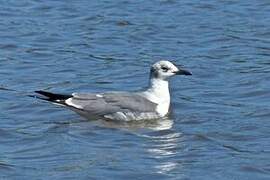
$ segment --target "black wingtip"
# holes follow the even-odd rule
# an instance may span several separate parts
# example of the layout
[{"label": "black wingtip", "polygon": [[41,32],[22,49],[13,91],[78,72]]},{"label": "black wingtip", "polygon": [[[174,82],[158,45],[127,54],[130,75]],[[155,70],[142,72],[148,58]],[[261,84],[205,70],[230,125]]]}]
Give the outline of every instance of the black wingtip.
[{"label": "black wingtip", "polygon": [[33,92],[36,92],[34,93],[40,94],[44,96],[47,96],[48,97],[53,95],[54,94],[46,91],[38,90]]},{"label": "black wingtip", "polygon": [[40,99],[43,99],[51,101],[61,100],[65,100],[72,97],[72,95],[70,95],[58,94],[45,91],[40,90],[36,90],[38,91],[35,91],[35,93],[39,94],[46,97],[47,98],[38,97],[40,96],[34,96]]}]

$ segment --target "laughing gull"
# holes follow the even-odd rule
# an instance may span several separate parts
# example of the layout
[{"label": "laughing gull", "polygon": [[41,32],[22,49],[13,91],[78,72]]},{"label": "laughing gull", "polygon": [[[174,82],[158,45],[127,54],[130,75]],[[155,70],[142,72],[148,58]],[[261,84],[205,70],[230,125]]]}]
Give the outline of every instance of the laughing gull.
[{"label": "laughing gull", "polygon": [[163,60],[152,65],[150,73],[150,80],[148,89],[140,92],[121,92],[89,93],[74,93],[70,95],[57,94],[45,91],[34,91],[40,95],[34,97],[55,103],[56,104],[64,106],[74,111],[80,115],[88,119],[96,119],[101,118],[109,120],[119,120],[123,121],[142,120],[162,118],[168,114],[170,104],[169,81],[168,83],[169,78],[175,75],[192,75],[189,71],[176,67],[173,63]]}]

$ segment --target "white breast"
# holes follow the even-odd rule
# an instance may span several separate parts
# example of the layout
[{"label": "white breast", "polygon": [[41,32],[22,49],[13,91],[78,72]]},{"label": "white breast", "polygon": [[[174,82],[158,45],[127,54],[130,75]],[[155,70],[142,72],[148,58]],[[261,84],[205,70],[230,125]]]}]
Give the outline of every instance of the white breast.
[{"label": "white breast", "polygon": [[156,103],[157,104],[156,111],[159,115],[163,117],[164,116],[168,113],[170,105],[170,97],[169,99],[167,95],[166,97],[166,95],[162,97],[163,96],[156,96],[156,95],[151,93],[145,92],[145,97],[152,102]]},{"label": "white breast", "polygon": [[156,109],[157,113],[163,117],[164,116],[168,113],[170,104],[170,101],[163,101],[165,102],[160,102],[158,105]]},{"label": "white breast", "polygon": [[168,85],[168,81],[158,80],[152,80],[151,85],[151,86],[148,90],[143,93],[145,98],[146,98],[152,102],[156,103],[157,105],[156,111],[159,115],[163,117],[164,116],[168,113],[170,104],[170,95]]}]

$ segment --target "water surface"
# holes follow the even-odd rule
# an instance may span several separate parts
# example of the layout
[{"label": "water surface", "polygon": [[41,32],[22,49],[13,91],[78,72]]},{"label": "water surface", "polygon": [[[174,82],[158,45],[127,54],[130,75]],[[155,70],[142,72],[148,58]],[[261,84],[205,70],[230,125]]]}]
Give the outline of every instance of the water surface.
[{"label": "water surface", "polygon": [[[7,179],[90,179],[252,179],[270,179],[270,143],[269,139],[270,129],[270,92],[270,44],[270,4],[267,0],[225,1],[177,1],[173,0],[141,1],[93,1],[79,0],[66,2],[49,0],[45,3],[31,0],[20,1],[13,0],[2,2],[0,8],[0,71],[1,79],[0,110],[0,179]],[[152,122],[128,123],[110,123],[102,121],[87,121],[70,111],[26,96],[36,90],[41,89],[64,93],[70,93],[75,91],[88,92],[123,90],[137,90],[148,85],[149,65],[160,59],[170,59],[193,72],[193,76],[173,78],[171,82],[172,112],[169,118]],[[3,88],[15,89],[20,91],[8,91]]]}]

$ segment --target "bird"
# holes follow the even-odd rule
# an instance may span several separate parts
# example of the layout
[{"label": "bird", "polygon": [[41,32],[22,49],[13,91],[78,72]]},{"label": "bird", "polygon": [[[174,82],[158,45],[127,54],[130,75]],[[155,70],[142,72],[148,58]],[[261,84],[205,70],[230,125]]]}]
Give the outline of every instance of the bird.
[{"label": "bird", "polygon": [[161,60],[151,65],[150,72],[149,85],[147,89],[142,91],[134,91],[130,92],[124,91],[119,91],[96,93],[83,93],[61,94],[40,90],[36,91],[34,97],[40,99],[48,101],[65,107],[77,113],[81,116],[87,119],[99,119],[123,121],[132,121],[156,119],[165,117],[169,112],[170,103],[169,80],[172,76],[179,75],[193,75],[190,71],[181,68],[167,60]]}]

